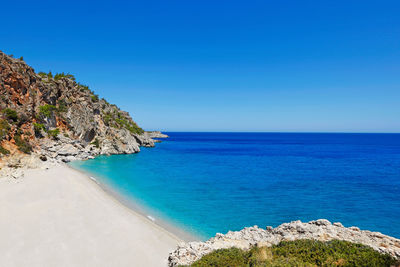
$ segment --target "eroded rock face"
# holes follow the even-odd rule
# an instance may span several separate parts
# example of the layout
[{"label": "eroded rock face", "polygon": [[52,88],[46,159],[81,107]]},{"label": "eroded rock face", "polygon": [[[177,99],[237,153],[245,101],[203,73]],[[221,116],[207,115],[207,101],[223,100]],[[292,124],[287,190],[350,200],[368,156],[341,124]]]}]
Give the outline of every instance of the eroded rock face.
[{"label": "eroded rock face", "polygon": [[[32,147],[31,154],[50,160],[67,162],[76,159],[87,159],[100,154],[124,154],[140,152],[140,146],[152,147],[155,143],[150,134],[145,133],[132,119],[128,113],[109,103],[105,99],[100,99],[87,87],[76,82],[73,76],[64,75],[56,77],[43,73],[38,74],[22,60],[10,57],[0,51],[0,121],[7,120],[10,125],[7,134],[1,135],[0,145],[7,148],[11,153],[7,157],[14,158],[16,154],[21,153],[21,148],[17,144],[15,136]],[[18,120],[14,121],[6,117],[3,111],[10,108],[18,114]],[[56,130],[60,132],[52,137],[51,132]],[[6,159],[1,153],[0,161]]]},{"label": "eroded rock face", "polygon": [[289,223],[285,223],[275,228],[269,227],[263,229],[256,226],[245,228],[241,231],[229,232],[225,235],[219,234],[205,242],[192,242],[179,244],[176,250],[169,255],[169,266],[189,265],[203,256],[215,250],[225,248],[235,247],[243,249],[248,249],[254,246],[271,246],[277,244],[282,241],[291,241],[299,239],[310,239],[324,241],[335,239],[343,240],[366,245],[382,253],[387,253],[400,260],[400,240],[383,234],[378,232],[373,232],[359,229],[358,227],[352,227],[346,228],[340,223],[332,223],[324,219],[304,223],[300,221],[294,221]]}]

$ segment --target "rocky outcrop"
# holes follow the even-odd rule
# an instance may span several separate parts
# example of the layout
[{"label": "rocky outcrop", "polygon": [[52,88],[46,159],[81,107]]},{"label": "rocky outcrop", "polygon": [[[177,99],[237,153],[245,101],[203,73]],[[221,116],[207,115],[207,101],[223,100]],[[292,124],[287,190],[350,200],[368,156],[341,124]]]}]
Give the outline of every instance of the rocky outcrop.
[{"label": "rocky outcrop", "polygon": [[152,140],[154,147],[154,143],[159,143],[162,141],[158,139],[168,138],[169,136],[160,132],[161,131],[147,131],[141,136],[149,140]]},{"label": "rocky outcrop", "polygon": [[149,131],[145,133],[147,134],[149,138],[168,138],[169,136],[160,132],[161,131]]},{"label": "rocky outcrop", "polygon": [[241,231],[229,232],[225,235],[219,234],[205,242],[193,242],[180,244],[174,252],[170,253],[169,260],[169,266],[189,265],[203,256],[215,250],[225,248],[235,247],[243,249],[248,249],[254,246],[269,246],[277,244],[282,241],[291,241],[299,239],[310,239],[324,241],[335,239],[343,240],[366,245],[382,253],[387,253],[400,260],[400,240],[377,232],[361,230],[357,227],[352,227],[346,228],[340,223],[331,223],[327,220],[323,219],[303,223],[300,221],[294,221],[289,223],[285,223],[275,228],[269,227],[263,229],[256,226],[245,228]]},{"label": "rocky outcrop", "polygon": [[37,73],[21,59],[17,59],[0,52],[0,167],[7,167],[10,161],[29,155],[48,161],[65,162],[77,159],[88,159],[101,154],[125,154],[139,152],[141,146],[151,147],[155,144],[152,136],[164,136],[160,133],[155,134],[144,132],[132,119],[128,113],[109,103],[104,99],[100,99],[89,87],[76,82],[73,75],[63,73],[54,75],[50,73]]}]

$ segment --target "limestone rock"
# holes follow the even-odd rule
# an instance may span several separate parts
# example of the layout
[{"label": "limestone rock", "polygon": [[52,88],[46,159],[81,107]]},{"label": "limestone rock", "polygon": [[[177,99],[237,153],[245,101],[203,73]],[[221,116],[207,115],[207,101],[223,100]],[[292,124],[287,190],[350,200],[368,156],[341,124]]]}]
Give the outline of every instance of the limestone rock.
[{"label": "limestone rock", "polygon": [[168,138],[169,136],[160,132],[161,131],[149,131],[144,133],[146,134],[144,135],[148,135],[149,138]]},{"label": "limestone rock", "polygon": [[377,232],[361,230],[357,227],[352,227],[346,228],[340,223],[331,224],[328,220],[320,219],[306,223],[299,221],[295,221],[288,223],[284,223],[275,228],[268,226],[266,230],[260,228],[256,226],[244,228],[243,230],[234,232],[230,231],[225,235],[219,234],[205,242],[191,242],[184,244],[179,244],[176,250],[169,254],[169,266],[189,265],[203,256],[217,249],[235,247],[248,250],[253,246],[270,246],[278,243],[282,241],[290,241],[300,239],[311,239],[325,241],[336,239],[359,243],[369,246],[379,252],[389,254],[400,260],[400,240]]}]

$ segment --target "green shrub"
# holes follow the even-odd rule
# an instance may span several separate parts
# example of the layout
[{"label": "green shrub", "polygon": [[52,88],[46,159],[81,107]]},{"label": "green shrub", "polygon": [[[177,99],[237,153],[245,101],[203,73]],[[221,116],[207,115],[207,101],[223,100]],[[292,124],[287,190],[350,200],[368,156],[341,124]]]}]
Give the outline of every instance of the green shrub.
[{"label": "green shrub", "polygon": [[123,120],[118,118],[115,118],[115,122],[118,124],[118,128],[121,128],[125,126],[126,121]]},{"label": "green shrub", "polygon": [[137,124],[133,122],[129,125],[125,127],[132,133],[141,134],[145,133],[144,132],[144,130],[137,125]]},{"label": "green shrub", "polygon": [[63,113],[63,112],[67,112],[68,108],[67,110],[67,104],[65,100],[63,99],[62,99],[58,101],[58,107],[57,111]]},{"label": "green shrub", "polygon": [[18,120],[18,115],[16,111],[12,109],[8,108],[4,109],[2,112],[4,115],[5,113],[6,118],[15,122],[19,121]]},{"label": "green shrub", "polygon": [[79,87],[81,92],[90,91],[89,87],[85,85],[78,83],[78,87]]},{"label": "green shrub", "polygon": [[98,95],[92,95],[90,96],[92,101],[93,102],[98,102],[99,100]]},{"label": "green shrub", "polygon": [[43,72],[39,72],[38,75],[42,77],[42,78],[47,77],[47,73]]},{"label": "green shrub", "polygon": [[52,116],[52,112],[56,110],[56,107],[53,105],[45,104],[47,105],[40,106],[39,109],[40,115],[47,118]]},{"label": "green shrub", "polygon": [[139,134],[143,134],[144,132],[145,131],[141,128],[134,122],[125,118],[120,114],[122,113],[118,113],[118,118],[115,119],[115,122],[118,124],[119,128],[123,128],[127,129],[132,133]]},{"label": "green shrub", "polygon": [[388,254],[381,254],[369,247],[364,245],[344,241],[334,240],[326,242],[311,240],[298,240],[294,241],[285,241],[271,247],[255,247],[247,251],[245,251],[235,248],[217,250],[203,257],[191,265],[196,267],[227,266],[244,267],[251,266],[255,267],[268,266],[341,266],[397,266],[400,262],[396,260]]},{"label": "green shrub", "polygon": [[0,119],[0,141],[4,139],[4,137],[6,137],[11,129],[11,127],[7,121],[5,120]]},{"label": "green shrub", "polygon": [[233,266],[231,267],[247,266],[248,257],[248,253],[240,249],[236,248],[231,248],[229,249],[223,249],[217,250],[209,254],[204,256],[199,260],[192,264],[191,266],[197,267],[210,266]]},{"label": "green shrub", "polygon": [[0,154],[6,155],[10,154],[10,151],[6,149],[0,145]]},{"label": "green shrub", "polygon": [[52,79],[53,77],[53,75],[51,71],[48,72],[50,73],[40,72],[37,74],[43,78],[45,78]]},{"label": "green shrub", "polygon": [[23,56],[22,56],[19,58],[22,62],[24,60]]},{"label": "green shrub", "polygon": [[32,150],[32,146],[29,143],[29,142],[23,139],[22,139],[21,135],[18,134],[14,136],[14,139],[17,146],[20,151],[26,153],[26,154],[30,154]]},{"label": "green shrub", "polygon": [[45,128],[43,124],[39,123],[33,123],[34,131],[36,135],[41,135],[42,130],[45,131]]},{"label": "green shrub", "polygon": [[104,113],[103,116],[104,123],[108,126],[110,126],[111,120],[112,122],[112,117],[110,113]]},{"label": "green shrub", "polygon": [[67,73],[61,72],[63,73],[58,73],[54,75],[54,80],[58,80],[62,78],[67,78],[72,80],[75,81],[75,79],[74,75]]},{"label": "green shrub", "polygon": [[60,132],[58,128],[57,128],[53,130],[48,130],[47,133],[50,138],[56,139]]},{"label": "green shrub", "polygon": [[100,146],[100,143],[98,139],[96,138],[91,144],[93,145],[97,148],[101,147]]}]

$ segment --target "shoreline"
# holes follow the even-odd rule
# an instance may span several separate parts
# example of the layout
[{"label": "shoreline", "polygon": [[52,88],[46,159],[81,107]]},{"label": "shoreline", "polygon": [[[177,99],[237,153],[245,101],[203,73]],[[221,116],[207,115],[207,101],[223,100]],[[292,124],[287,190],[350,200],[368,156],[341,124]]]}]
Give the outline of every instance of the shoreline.
[{"label": "shoreline", "polygon": [[173,233],[134,210],[125,205],[88,176],[77,170],[64,164],[57,164],[46,169],[35,169],[25,170],[24,177],[16,180],[7,178],[0,178],[0,247],[0,266],[41,266],[45,265],[62,266],[166,266],[169,253],[173,251],[183,240]]},{"label": "shoreline", "polygon": [[201,237],[192,234],[177,226],[173,225],[173,223],[154,215],[157,218],[154,218],[152,214],[149,214],[150,210],[142,205],[135,203],[134,199],[129,198],[122,195],[115,190],[111,187],[99,181],[99,179],[96,175],[86,171],[76,168],[75,168],[68,164],[65,164],[64,166],[83,175],[88,179],[94,183],[107,194],[120,204],[144,219],[162,229],[167,232],[180,241],[186,242],[201,241]]}]

